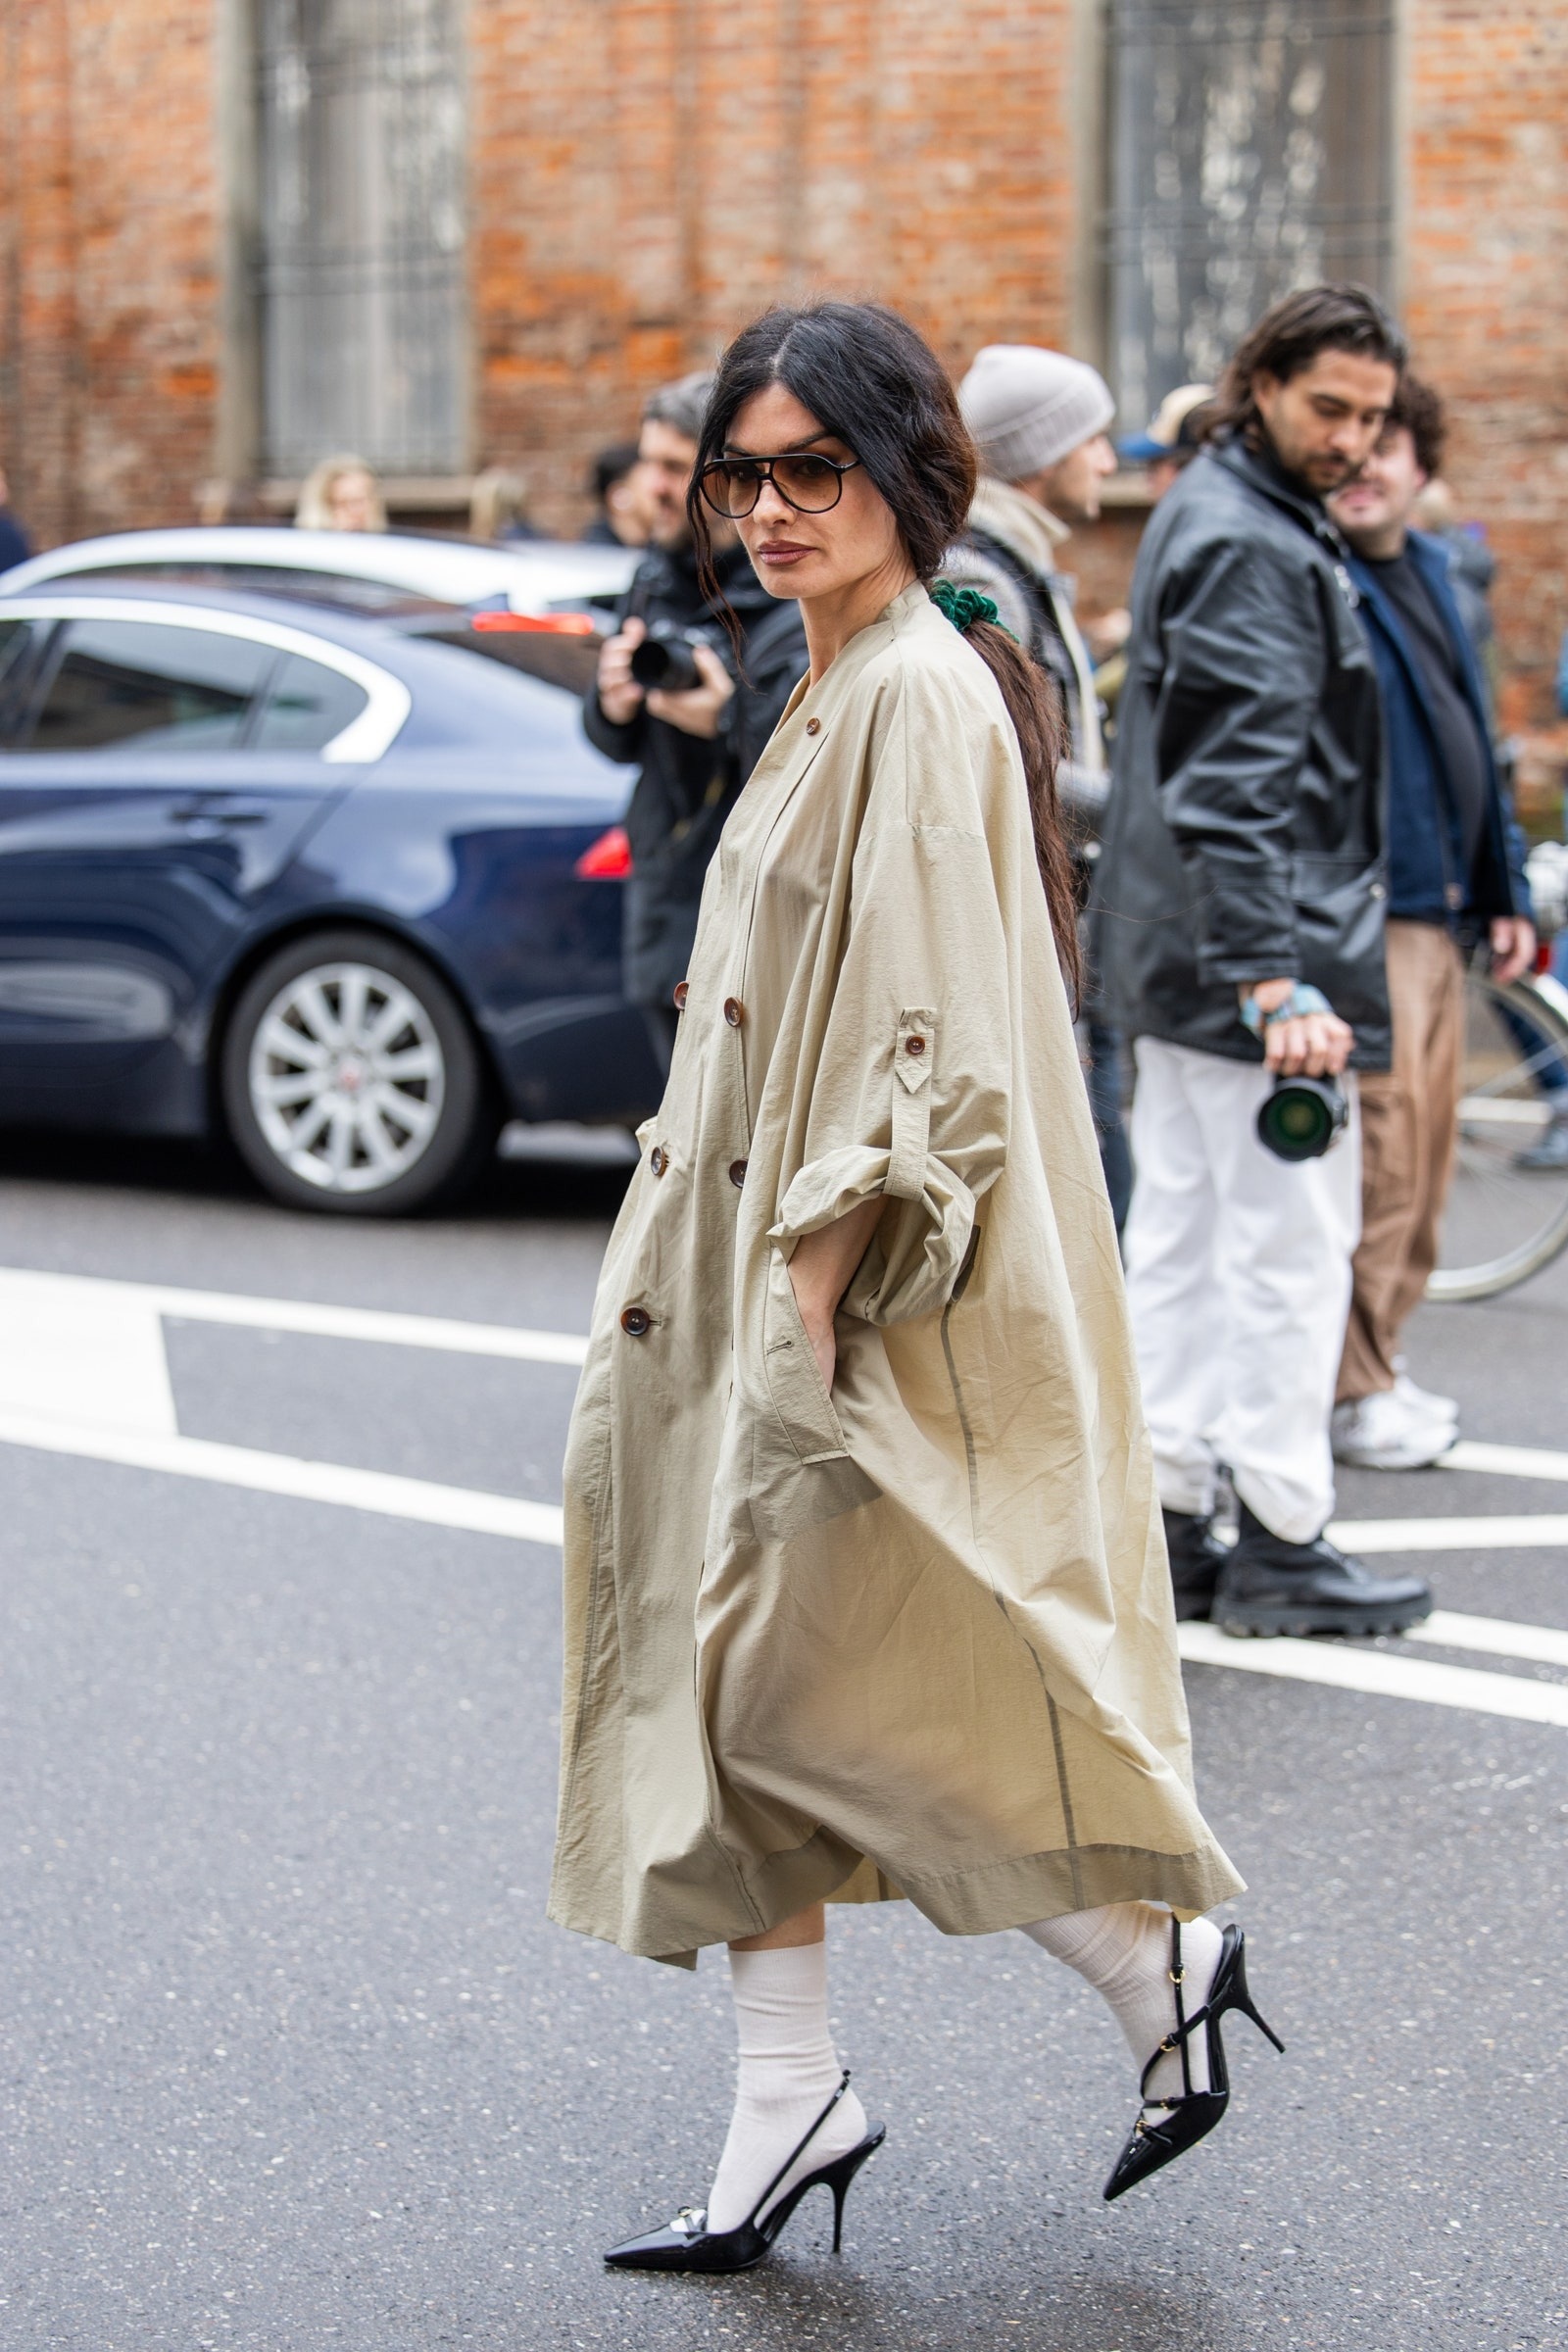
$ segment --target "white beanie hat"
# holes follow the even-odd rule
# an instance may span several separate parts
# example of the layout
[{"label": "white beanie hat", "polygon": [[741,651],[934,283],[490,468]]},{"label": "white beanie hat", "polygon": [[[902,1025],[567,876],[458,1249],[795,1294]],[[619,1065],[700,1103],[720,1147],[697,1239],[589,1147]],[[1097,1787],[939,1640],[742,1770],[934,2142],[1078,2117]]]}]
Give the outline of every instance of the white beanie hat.
[{"label": "white beanie hat", "polygon": [[1006,481],[1019,481],[1053,465],[1107,427],[1115,413],[1115,402],[1102,376],[1087,364],[1057,352],[1032,345],[997,344],[981,349],[959,387],[959,405],[987,471]]}]

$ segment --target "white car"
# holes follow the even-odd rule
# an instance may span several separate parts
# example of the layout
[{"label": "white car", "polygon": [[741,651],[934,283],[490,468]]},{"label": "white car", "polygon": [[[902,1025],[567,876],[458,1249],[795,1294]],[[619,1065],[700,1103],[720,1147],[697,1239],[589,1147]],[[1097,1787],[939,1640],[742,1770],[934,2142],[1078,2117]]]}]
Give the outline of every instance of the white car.
[{"label": "white car", "polygon": [[68,544],[29,559],[0,576],[0,598],[68,581],[149,582],[287,595],[385,614],[416,605],[493,610],[539,617],[608,606],[627,588],[638,559],[637,550],[546,541],[492,547],[409,533],[355,533],[263,526],[213,526],[124,532]]}]

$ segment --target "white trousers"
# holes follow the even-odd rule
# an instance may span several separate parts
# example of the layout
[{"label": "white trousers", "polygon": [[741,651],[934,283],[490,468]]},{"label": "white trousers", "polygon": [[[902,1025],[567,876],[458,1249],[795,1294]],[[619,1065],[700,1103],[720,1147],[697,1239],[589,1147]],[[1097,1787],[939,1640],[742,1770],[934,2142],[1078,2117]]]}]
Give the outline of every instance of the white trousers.
[{"label": "white trousers", "polygon": [[1130,1311],[1161,1502],[1177,1512],[1204,1514],[1213,1507],[1216,1465],[1227,1465],[1240,1499],[1276,1535],[1289,1542],[1313,1541],[1333,1513],[1335,1494],[1329,1425],[1350,1297],[1351,1257],[1360,1234],[1360,1125],[1353,1079],[1347,1079],[1350,1125],[1323,1158],[1290,1165],[1258,1143],[1254,1118],[1272,1081],[1261,1067],[1143,1037],[1135,1046],[1137,1080],[1131,1123],[1135,1183],[1125,1239]]}]

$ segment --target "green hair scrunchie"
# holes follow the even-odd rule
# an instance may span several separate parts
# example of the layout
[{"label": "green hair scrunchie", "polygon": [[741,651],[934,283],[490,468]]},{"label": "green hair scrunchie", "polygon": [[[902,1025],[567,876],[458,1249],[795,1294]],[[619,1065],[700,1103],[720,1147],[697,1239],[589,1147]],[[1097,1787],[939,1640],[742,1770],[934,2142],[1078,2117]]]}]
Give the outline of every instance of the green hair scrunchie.
[{"label": "green hair scrunchie", "polygon": [[958,585],[940,578],[928,590],[931,600],[955,628],[962,634],[978,622],[1004,627],[1004,634],[1012,635],[1000,621],[998,607],[994,601],[973,587]]}]

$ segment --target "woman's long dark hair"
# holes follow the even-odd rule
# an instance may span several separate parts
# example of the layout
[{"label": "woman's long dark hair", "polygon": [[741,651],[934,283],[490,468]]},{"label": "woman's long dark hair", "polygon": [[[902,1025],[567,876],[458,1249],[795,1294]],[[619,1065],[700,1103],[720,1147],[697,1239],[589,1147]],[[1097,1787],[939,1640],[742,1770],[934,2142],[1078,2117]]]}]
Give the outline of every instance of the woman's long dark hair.
[{"label": "woman's long dark hair", "polygon": [[[878,305],[823,302],[798,308],[775,307],[739,333],[722,357],[706,413],[688,508],[710,594],[718,594],[711,572],[709,514],[696,485],[703,466],[722,455],[730,426],[745,403],[773,383],[781,383],[820,423],[850,446],[891,510],[918,578],[928,585],[965,527],[977,477],[977,457],[949,378],[927,344],[906,320]],[[977,620],[963,634],[995,676],[1018,739],[1028,788],[1038,859],[1059,958],[1074,998],[1079,990],[1081,963],[1073,874],[1057,802],[1054,770],[1066,745],[1063,716],[1055,684],[1001,627]]]}]

